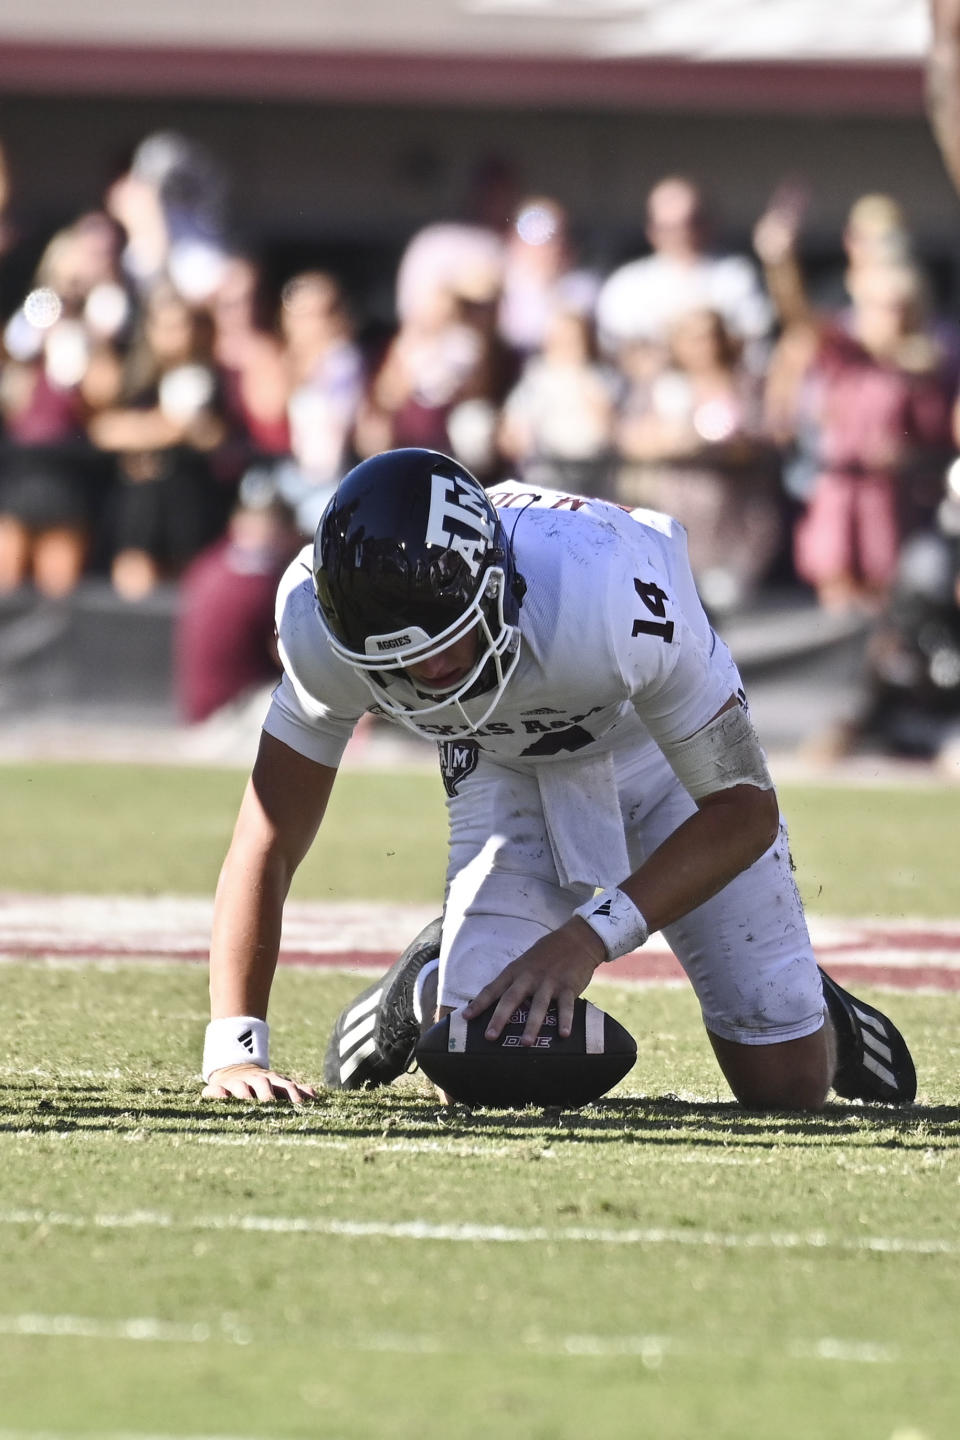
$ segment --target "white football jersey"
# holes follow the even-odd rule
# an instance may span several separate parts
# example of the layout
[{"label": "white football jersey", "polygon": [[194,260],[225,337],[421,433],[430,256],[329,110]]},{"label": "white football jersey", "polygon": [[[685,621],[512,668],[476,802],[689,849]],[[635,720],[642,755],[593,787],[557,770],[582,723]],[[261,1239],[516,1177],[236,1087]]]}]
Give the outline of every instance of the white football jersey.
[{"label": "white football jersey", "polygon": [[[454,752],[477,748],[506,764],[543,763],[582,752],[584,756],[627,744],[671,743],[691,735],[713,717],[739,687],[739,676],[727,649],[712,631],[693,584],[682,526],[665,515],[508,483],[490,490],[513,546],[516,568],[528,586],[520,611],[521,650],[518,663],[493,714],[465,737],[459,712],[447,725],[441,709],[416,726]],[[309,545],[288,569],[278,591],[277,622],[284,676],[275,693],[263,728],[297,752],[336,767],[359,716],[377,707],[365,680],[330,651],[315,599]],[[483,714],[490,697],[462,704],[471,720]]]}]

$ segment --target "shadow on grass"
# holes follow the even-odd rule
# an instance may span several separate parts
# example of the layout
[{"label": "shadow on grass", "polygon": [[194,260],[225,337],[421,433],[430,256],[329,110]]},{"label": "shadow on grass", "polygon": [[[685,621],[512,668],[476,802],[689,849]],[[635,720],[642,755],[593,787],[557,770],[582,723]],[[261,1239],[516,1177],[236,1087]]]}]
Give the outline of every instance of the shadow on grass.
[{"label": "shadow on grass", "polygon": [[194,1087],[153,1086],[142,1090],[131,1084],[25,1080],[0,1082],[0,1132],[35,1135],[139,1131],[154,1135],[284,1138],[294,1141],[414,1142],[473,1139],[507,1144],[535,1139],[551,1145],[577,1143],[712,1147],[738,1145],[782,1149],[786,1144],[820,1145],[834,1141],[892,1148],[923,1148],[960,1142],[960,1105],[883,1106],[836,1102],[817,1115],[746,1110],[735,1103],[689,1100],[670,1095],[606,1098],[580,1109],[472,1110],[459,1104],[445,1109],[432,1097],[395,1087],[365,1092],[321,1092],[316,1101],[299,1107],[282,1104],[268,1106],[239,1101],[200,1101]]}]

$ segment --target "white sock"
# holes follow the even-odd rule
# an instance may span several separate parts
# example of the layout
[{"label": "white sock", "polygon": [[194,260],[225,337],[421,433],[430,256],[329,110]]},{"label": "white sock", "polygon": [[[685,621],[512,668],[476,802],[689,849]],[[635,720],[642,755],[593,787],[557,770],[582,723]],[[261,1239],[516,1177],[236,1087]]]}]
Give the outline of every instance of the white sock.
[{"label": "white sock", "polygon": [[416,1019],[419,1024],[423,1024],[423,991],[426,980],[439,969],[439,957],[425,963],[416,977],[413,998],[413,1006]]}]

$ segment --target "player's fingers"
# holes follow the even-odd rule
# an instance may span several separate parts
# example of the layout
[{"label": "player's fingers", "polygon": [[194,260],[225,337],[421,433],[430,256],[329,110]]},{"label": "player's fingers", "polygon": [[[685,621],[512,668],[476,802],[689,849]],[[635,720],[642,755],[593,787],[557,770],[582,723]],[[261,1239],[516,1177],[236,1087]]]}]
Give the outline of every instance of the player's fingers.
[{"label": "player's fingers", "polygon": [[266,1074],[253,1078],[248,1082],[252,1098],[264,1103],[273,1103],[279,1098],[276,1087],[280,1077]]},{"label": "player's fingers", "polygon": [[511,977],[504,971],[488,984],[472,999],[463,1008],[463,1012],[467,1020],[474,1019],[497,1000],[509,986]]},{"label": "player's fingers", "polygon": [[552,998],[552,987],[544,986],[532,996],[529,1004],[527,1018],[521,1039],[521,1044],[526,1047],[532,1046],[535,1042],[544,1023]]},{"label": "player's fingers", "polygon": [[311,1086],[302,1084],[276,1072],[268,1071],[261,1077],[257,1076],[251,1081],[257,1098],[266,1101],[286,1099],[291,1103],[299,1104],[308,1099],[316,1099],[316,1090]]},{"label": "player's fingers", "polygon": [[577,997],[573,991],[568,989],[560,992],[557,997],[558,1035],[560,1039],[568,1039],[572,1031],[575,1001]]},{"label": "player's fingers", "polygon": [[291,1103],[298,1105],[312,1099],[316,1099],[316,1092],[311,1086],[299,1084],[284,1077],[271,1077],[274,1092],[277,1098],[284,1097]]},{"label": "player's fingers", "polygon": [[207,1085],[202,1093],[205,1098],[250,1100],[256,1097],[250,1084],[240,1079],[235,1079],[224,1083]]},{"label": "player's fingers", "polygon": [[502,994],[498,1003],[484,1032],[485,1038],[489,1040],[496,1040],[515,1011],[526,997],[526,991],[523,987],[512,986]]}]

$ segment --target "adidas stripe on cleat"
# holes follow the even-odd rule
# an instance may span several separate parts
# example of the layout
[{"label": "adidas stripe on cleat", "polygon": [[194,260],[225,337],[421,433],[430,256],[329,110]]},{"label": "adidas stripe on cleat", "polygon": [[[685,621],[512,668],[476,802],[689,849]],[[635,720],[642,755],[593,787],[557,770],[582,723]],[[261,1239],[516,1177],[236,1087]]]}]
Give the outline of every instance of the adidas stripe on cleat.
[{"label": "adidas stripe on cleat", "polygon": [[837,1036],[837,1067],[832,1089],[842,1098],[885,1103],[910,1103],[915,1099],[917,1084],[915,1067],[905,1040],[890,1020],[878,1010],[846,991],[820,968],[826,1005]]},{"label": "adidas stripe on cleat", "polygon": [[335,1023],[325,1057],[323,1071],[325,1084],[333,1089],[356,1089],[390,1083],[409,1068],[420,1033],[420,1026],[414,1009],[414,996],[417,978],[425,965],[439,956],[441,920],[437,919],[420,932],[384,976],[353,999],[343,1010]]}]

